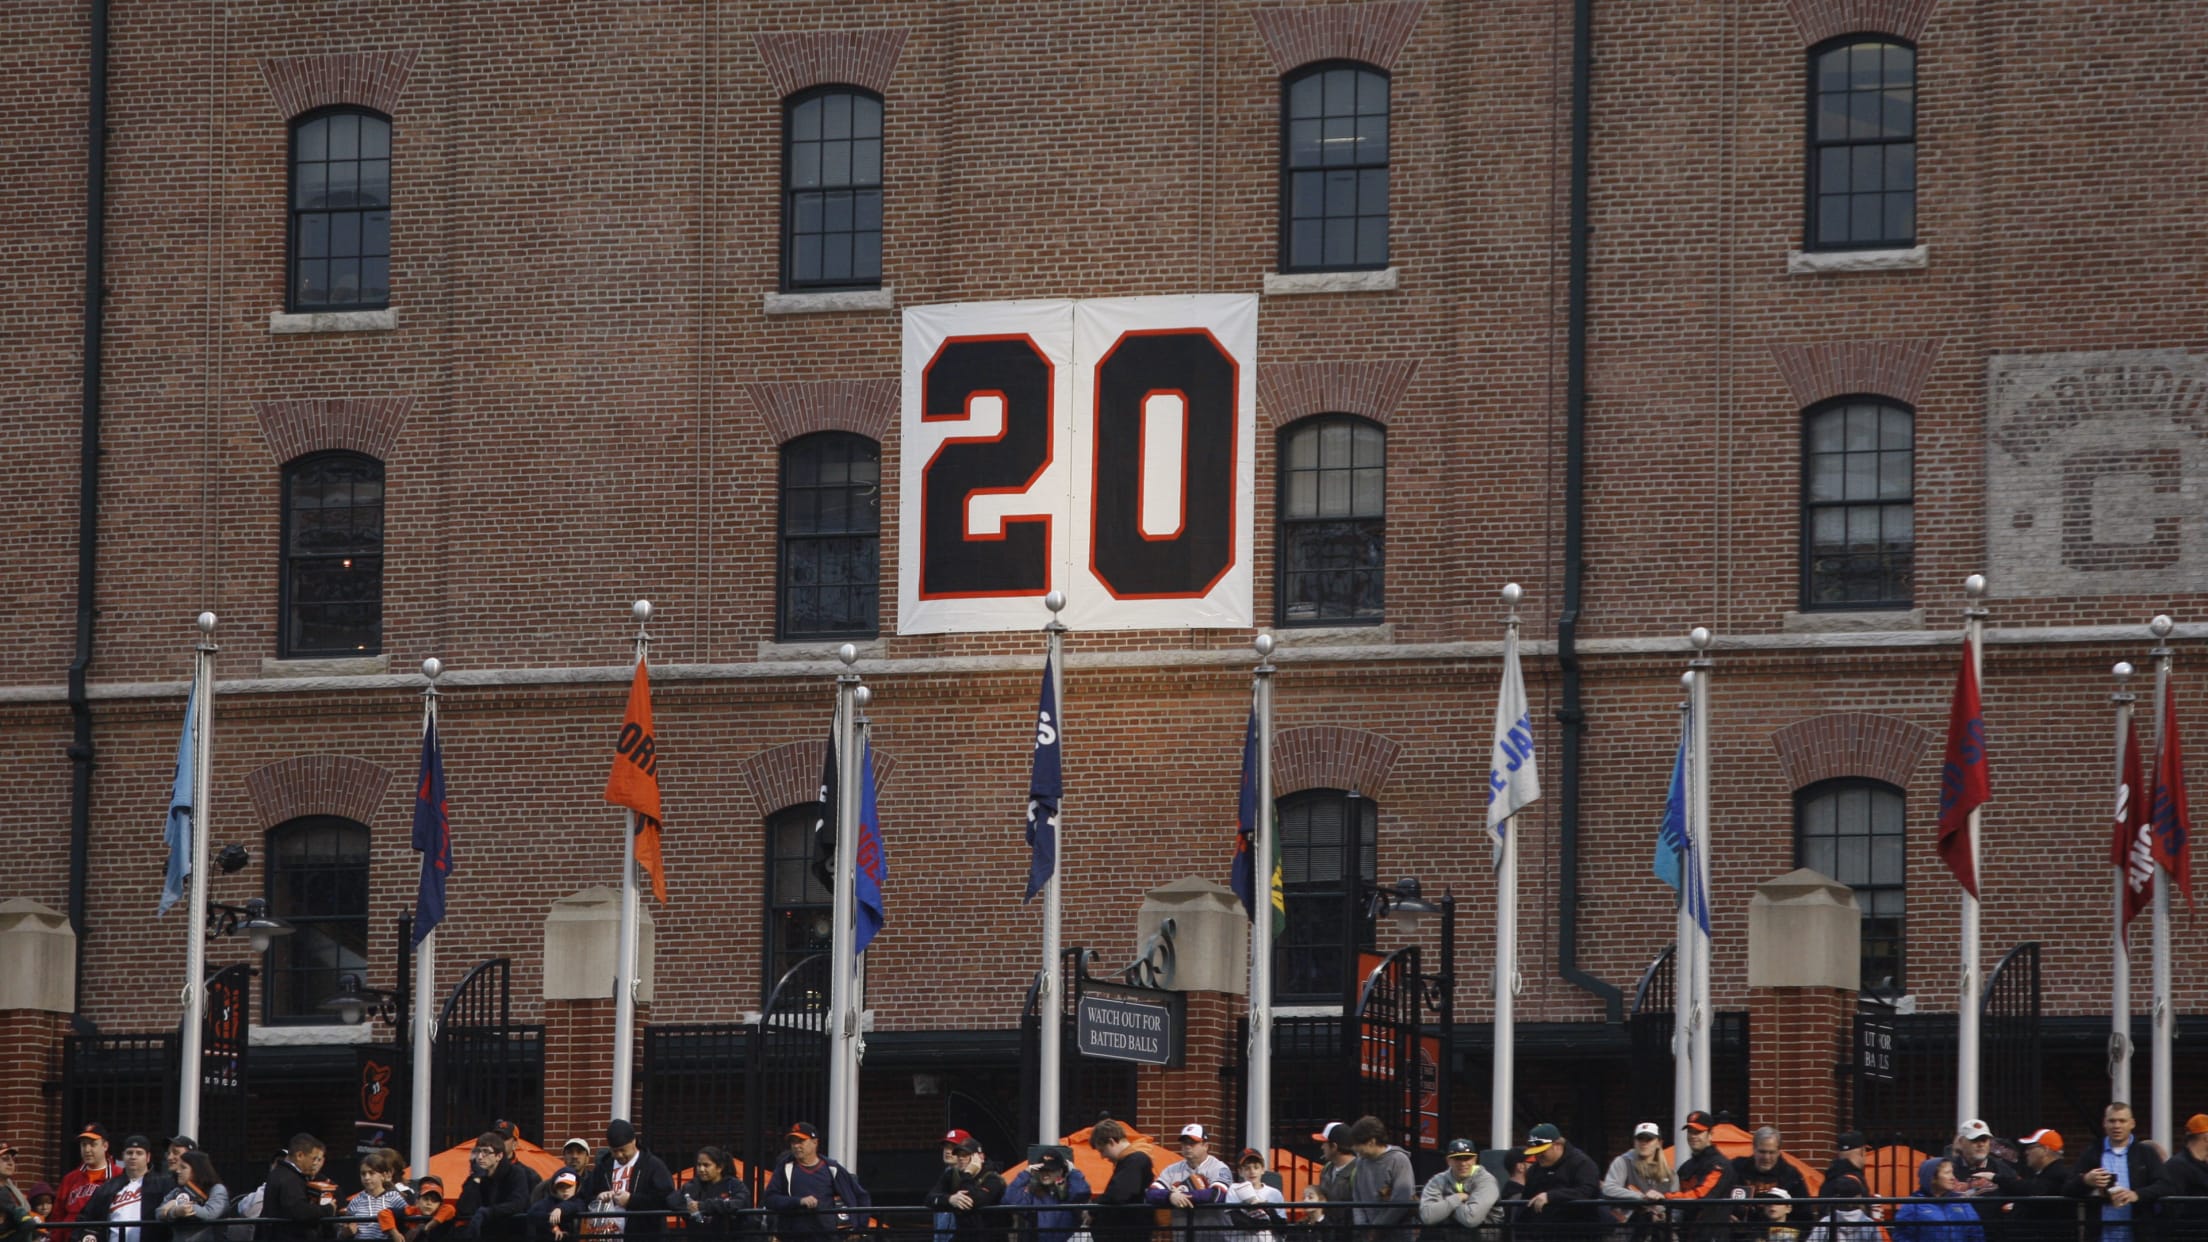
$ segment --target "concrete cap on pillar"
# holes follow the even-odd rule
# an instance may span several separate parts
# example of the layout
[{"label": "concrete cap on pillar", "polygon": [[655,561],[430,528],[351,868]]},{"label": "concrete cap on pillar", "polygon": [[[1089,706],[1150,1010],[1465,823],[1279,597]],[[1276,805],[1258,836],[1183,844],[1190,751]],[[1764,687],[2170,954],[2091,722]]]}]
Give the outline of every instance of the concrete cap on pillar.
[{"label": "concrete cap on pillar", "polygon": [[1171,970],[1162,985],[1174,991],[1246,994],[1249,927],[1239,901],[1230,888],[1205,879],[1188,876],[1147,891],[1139,912],[1136,952],[1140,954],[1169,918],[1174,924]]},{"label": "concrete cap on pillar", "polygon": [[[620,894],[610,887],[594,887],[554,900],[544,922],[544,987],[546,1000],[589,1000],[613,998],[620,925]],[[637,1001],[648,1004],[653,998],[655,924],[649,901],[641,901],[638,932]]]},{"label": "concrete cap on pillar", "polygon": [[1749,909],[1749,986],[1753,988],[1834,988],[1860,991],[1861,913],[1852,889],[1806,867],[1759,884]]},{"label": "concrete cap on pillar", "polygon": [[76,1012],[73,994],[77,941],[65,915],[30,899],[16,898],[0,901],[0,1010],[34,1010],[66,1014]]}]

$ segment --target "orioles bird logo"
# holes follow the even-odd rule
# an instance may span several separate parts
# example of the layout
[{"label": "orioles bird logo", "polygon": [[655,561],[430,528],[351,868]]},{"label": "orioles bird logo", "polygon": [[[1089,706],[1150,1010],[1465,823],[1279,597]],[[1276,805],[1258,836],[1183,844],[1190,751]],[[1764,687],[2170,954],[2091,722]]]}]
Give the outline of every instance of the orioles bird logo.
[{"label": "orioles bird logo", "polygon": [[390,1096],[389,1085],[393,1067],[373,1061],[366,1061],[362,1067],[361,1090],[360,1101],[364,1119],[373,1122],[381,1122]]}]

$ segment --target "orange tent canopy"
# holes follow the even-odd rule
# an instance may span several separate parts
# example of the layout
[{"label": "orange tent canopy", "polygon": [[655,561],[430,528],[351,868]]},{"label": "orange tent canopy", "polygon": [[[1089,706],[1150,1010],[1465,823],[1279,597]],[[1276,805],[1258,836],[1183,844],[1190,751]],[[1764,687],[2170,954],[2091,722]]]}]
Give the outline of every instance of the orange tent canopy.
[{"label": "orange tent canopy", "polygon": [[[1720,1123],[1711,1130],[1714,1145],[1727,1157],[1735,1158],[1752,1154],[1754,1146],[1753,1135],[1749,1132],[1731,1123]],[[1823,1176],[1821,1172],[1789,1152],[1782,1152],[1782,1158],[1799,1172],[1812,1196],[1822,1188]],[[1667,1147],[1665,1154],[1676,1166],[1678,1162],[1675,1147]],[[1912,1167],[1911,1181],[1913,1189],[1914,1173]]]},{"label": "orange tent canopy", "polygon": [[[1093,1125],[1063,1136],[1058,1143],[1071,1148],[1073,1164],[1088,1182],[1093,1192],[1101,1192],[1111,1177],[1113,1165],[1090,1145]],[[1160,1171],[1180,1158],[1177,1153],[1168,1151],[1154,1140],[1131,1127],[1126,1127],[1128,1140],[1138,1149],[1150,1155],[1155,1169]],[[1028,1167],[1024,1161],[1015,1161],[1003,1169],[1001,1175],[1008,1184]]]},{"label": "orange tent canopy", "polygon": [[1872,1195],[1897,1198],[1905,1198],[1917,1194],[1918,1169],[1929,1154],[1904,1145],[1870,1148],[1863,1173],[1867,1187]]},{"label": "orange tent canopy", "polygon": [[[474,1140],[467,1140],[431,1157],[428,1163],[428,1172],[440,1178],[446,1188],[448,1199],[457,1202],[461,1187],[471,1172],[470,1157],[475,1145]],[[525,1139],[518,1139],[514,1159],[548,1178],[564,1165],[558,1156]]]}]

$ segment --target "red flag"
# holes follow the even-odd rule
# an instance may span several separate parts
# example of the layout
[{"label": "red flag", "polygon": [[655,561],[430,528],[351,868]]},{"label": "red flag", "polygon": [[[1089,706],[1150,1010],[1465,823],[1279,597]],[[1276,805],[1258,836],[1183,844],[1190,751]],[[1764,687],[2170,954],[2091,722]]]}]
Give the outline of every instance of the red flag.
[{"label": "red flag", "polygon": [[2153,860],[2169,875],[2190,904],[2189,849],[2190,822],[2182,766],[2174,685],[2166,687],[2150,816],[2151,850]]},{"label": "red flag", "polygon": [[1972,644],[1966,637],[1957,683],[1952,702],[1942,772],[1937,852],[1966,892],[1976,899],[1978,888],[1971,848],[1970,813],[1991,797],[1984,727]]},{"label": "red flag", "polygon": [[2127,735],[2122,739],[2121,778],[2117,789],[2110,860],[2125,882],[2120,930],[2127,930],[2130,923],[2151,903],[2154,889],[2154,862],[2147,810],[2149,795],[2144,786],[2135,724],[2127,720]]},{"label": "red flag", "polygon": [[638,660],[624,719],[616,744],[616,754],[604,793],[605,800],[635,811],[638,818],[635,850],[637,861],[651,877],[655,896],[663,904],[667,898],[661,851],[661,800],[657,774],[657,757],[646,662]]}]

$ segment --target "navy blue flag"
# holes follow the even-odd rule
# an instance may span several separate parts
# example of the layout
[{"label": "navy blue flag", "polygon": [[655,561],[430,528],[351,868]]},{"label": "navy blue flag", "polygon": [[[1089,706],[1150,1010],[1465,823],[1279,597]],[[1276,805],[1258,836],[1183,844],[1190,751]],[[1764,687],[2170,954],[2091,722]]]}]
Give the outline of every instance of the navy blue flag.
[{"label": "navy blue flag", "polygon": [[885,923],[882,884],[886,876],[886,863],[876,797],[871,744],[869,739],[862,751],[862,764],[855,886],[857,924],[854,953],[863,953]]},{"label": "navy blue flag", "polygon": [[1031,768],[1026,839],[1032,850],[1027,892],[1022,902],[1029,901],[1048,884],[1055,874],[1060,803],[1063,795],[1061,744],[1052,666],[1047,656],[1039,702]]},{"label": "navy blue flag", "polygon": [[838,784],[837,777],[836,728],[832,725],[824,754],[824,765],[819,785],[819,800],[822,806],[821,816],[816,822],[813,836],[815,853],[811,871],[824,892],[834,892],[837,845]]},{"label": "navy blue flag", "polygon": [[418,945],[438,926],[445,914],[445,884],[453,866],[451,836],[447,810],[445,778],[434,717],[425,721],[412,832],[412,847],[423,856],[413,928],[414,943]]},{"label": "navy blue flag", "polygon": [[[1257,907],[1254,856],[1258,809],[1258,722],[1254,704],[1248,718],[1242,763],[1236,844],[1230,875],[1230,885],[1244,906],[1246,916],[1254,921]],[[1285,900],[1276,833],[1271,871],[1272,930],[1276,936],[1285,929]]]}]

